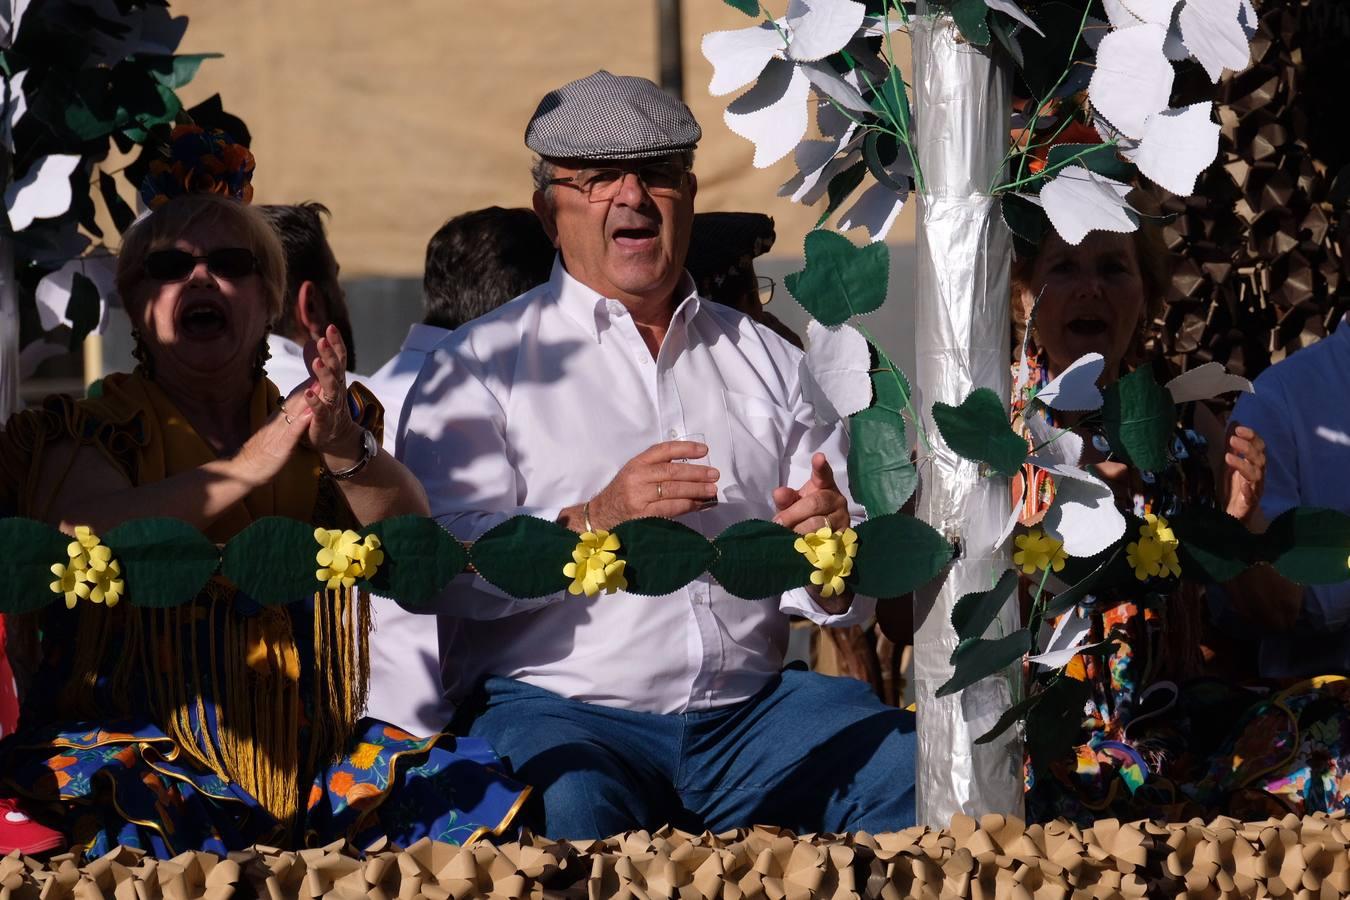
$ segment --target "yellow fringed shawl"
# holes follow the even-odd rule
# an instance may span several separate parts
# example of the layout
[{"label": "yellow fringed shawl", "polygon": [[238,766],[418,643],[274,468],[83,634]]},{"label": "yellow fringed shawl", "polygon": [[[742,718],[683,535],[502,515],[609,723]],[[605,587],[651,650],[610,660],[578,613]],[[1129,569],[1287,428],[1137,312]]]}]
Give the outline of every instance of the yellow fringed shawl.
[{"label": "yellow fringed shawl", "polygon": [[[73,641],[73,674],[61,692],[61,715],[82,719],[108,715],[95,707],[94,687],[100,675],[110,677],[116,697],[127,698],[134,678],[143,679],[153,717],[184,753],[227,780],[237,783],[284,825],[292,823],[301,805],[301,786],[344,749],[364,708],[368,678],[369,601],[344,590],[314,594],[312,653],[302,655],[292,628],[294,615],[309,614],[305,603],[263,608],[257,615],[240,615],[233,607],[235,588],[217,576],[194,603],[168,609],[80,604],[74,635],[47,635],[45,641]],[[77,401],[53,397],[40,409],[19,414],[9,421],[0,449],[0,500],[7,491],[19,514],[44,519],[50,496],[34,497],[34,476],[47,445],[71,439],[99,450],[137,485],[148,484],[212,461],[217,457],[155,383],[138,375],[109,375],[100,398]],[[352,527],[351,515],[333,483],[322,478],[316,453],[300,448],[277,477],[226,511],[205,532],[213,540],[222,544],[260,517],[281,515],[329,527]],[[251,429],[255,432],[280,405],[277,389],[264,379],[250,400]],[[225,622],[220,632],[212,627],[205,652],[194,637],[198,621]],[[310,667],[311,697],[301,698],[302,667]],[[215,735],[193,723],[216,721]],[[121,648],[115,660],[107,658],[112,646]]]}]

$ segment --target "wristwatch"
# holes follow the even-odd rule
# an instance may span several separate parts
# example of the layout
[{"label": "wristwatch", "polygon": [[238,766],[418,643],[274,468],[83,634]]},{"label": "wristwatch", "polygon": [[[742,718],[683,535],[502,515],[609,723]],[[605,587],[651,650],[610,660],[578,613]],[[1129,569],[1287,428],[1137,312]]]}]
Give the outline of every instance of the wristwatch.
[{"label": "wristwatch", "polygon": [[351,466],[342,470],[328,472],[329,476],[336,480],[348,480],[359,474],[378,453],[380,448],[378,440],[369,429],[361,428],[362,436],[362,456]]}]

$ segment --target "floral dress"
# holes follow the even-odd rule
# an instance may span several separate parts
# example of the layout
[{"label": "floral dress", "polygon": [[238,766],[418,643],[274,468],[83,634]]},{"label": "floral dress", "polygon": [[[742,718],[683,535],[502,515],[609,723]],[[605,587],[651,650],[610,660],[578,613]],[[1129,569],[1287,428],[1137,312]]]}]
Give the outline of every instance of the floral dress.
[{"label": "floral dress", "polygon": [[[1186,580],[1161,593],[1150,581],[1087,596],[1065,614],[1090,619],[1084,646],[1102,645],[1101,652],[1077,654],[1060,674],[1029,673],[1033,691],[1054,688],[1083,703],[1081,721],[1064,726],[1073,737],[1070,751],[1038,742],[1037,727],[1050,731],[1052,723],[1029,721],[1026,808],[1029,822],[1063,818],[1086,824],[1100,817],[1180,819],[1225,814],[1247,819],[1350,808],[1350,682],[1337,678],[1314,679],[1274,695],[1205,676],[1201,647],[1206,629],[1204,586]],[[1176,430],[1167,472],[1129,472],[1129,482],[1116,496],[1136,517],[1173,515],[1181,504],[1212,503],[1213,480],[1206,462],[1207,442],[1183,421]],[[1014,484],[1014,496],[1022,501],[1021,524],[1036,525],[1054,500],[1054,481],[1046,471],[1028,465]],[[1032,361],[1028,381],[1012,402],[1016,425],[1030,398],[1050,379],[1045,369]],[[1087,428],[1084,437],[1108,461],[1112,452],[1103,430]],[[1035,587],[1024,579],[1024,592]]]},{"label": "floral dress", "polygon": [[[217,575],[193,602],[170,608],[53,603],[27,623],[41,634],[41,658],[25,700],[19,730],[0,744],[0,777],[31,817],[63,832],[90,859],[125,844],[167,859],[188,849],[225,853],[256,843],[301,847],[345,839],[363,847],[384,836],[403,847],[424,837],[456,843],[505,832],[530,791],[509,778],[485,741],[440,734],[421,738],[361,715],[368,672],[369,597],[346,590],[324,590],[282,606],[262,606]],[[96,448],[139,485],[197,465],[211,452],[152,382],[139,376],[110,376],[99,400],[54,399],[11,420],[0,444],[0,495],[23,514],[41,515],[30,495],[32,463],[52,441],[73,439]],[[221,516],[206,533],[219,544],[262,515],[287,515],[327,526],[352,524],[336,487],[299,452],[276,480]],[[263,381],[253,401],[255,429],[280,403],[275,388]]]}]

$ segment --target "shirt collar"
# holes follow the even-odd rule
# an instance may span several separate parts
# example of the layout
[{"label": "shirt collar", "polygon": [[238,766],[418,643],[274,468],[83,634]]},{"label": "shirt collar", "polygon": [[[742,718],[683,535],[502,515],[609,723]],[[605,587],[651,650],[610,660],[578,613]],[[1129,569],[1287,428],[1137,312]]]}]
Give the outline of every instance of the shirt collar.
[{"label": "shirt collar", "polygon": [[269,333],[267,337],[268,348],[272,356],[290,356],[303,360],[303,347],[298,343],[284,336],[274,333]]},{"label": "shirt collar", "polygon": [[[558,306],[598,343],[602,337],[602,322],[607,321],[612,314],[610,304],[621,304],[618,300],[606,297],[572,277],[566,270],[560,253],[555,259],[550,281],[557,297]],[[693,279],[685,270],[673,293],[676,304],[673,320],[688,322],[699,312],[701,305]]]},{"label": "shirt collar", "polygon": [[430,352],[451,332],[443,328],[422,323],[414,323],[410,328],[401,347],[401,351],[424,352]]}]

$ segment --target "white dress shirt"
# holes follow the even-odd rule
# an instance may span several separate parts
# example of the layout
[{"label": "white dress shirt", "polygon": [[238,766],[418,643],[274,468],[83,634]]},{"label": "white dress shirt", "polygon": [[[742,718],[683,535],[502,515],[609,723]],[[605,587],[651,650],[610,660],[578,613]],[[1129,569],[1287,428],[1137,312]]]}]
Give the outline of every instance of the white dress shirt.
[{"label": "white dress shirt", "polygon": [[[399,455],[426,487],[433,515],[460,540],[473,540],[511,515],[530,514],[549,520],[602,490],[628,460],[656,443],[695,434],[711,448],[706,462],[720,470],[718,505],[680,520],[709,538],[741,519],[774,517],[773,490],[779,486],[801,487],[809,478],[812,453],[824,451],[846,496],[846,430],[819,420],[799,387],[799,351],[741,313],[697,297],[688,275],[676,291],[677,307],[659,352],[654,359],[625,307],[572,279],[558,261],[548,282],[454,332],[431,353],[408,399]],[[828,616],[802,588],[772,600],[748,601],[729,595],[707,575],[663,598],[619,593],[588,598],[559,593],[529,600],[513,600],[475,576],[460,576],[439,599],[443,678],[451,700],[459,700],[483,674],[509,676],[582,702],[660,713],[705,709],[742,701],[757,693],[782,668],[791,614],[834,626],[867,621],[876,601],[858,596],[842,615]]]},{"label": "white dress shirt", "polygon": [[[370,682],[366,714],[419,735],[427,735],[444,730],[453,712],[453,706],[444,698],[441,686],[437,629],[427,617],[404,610],[387,597],[373,596],[372,601],[373,630],[370,639]],[[413,324],[399,352],[365,382],[380,401],[385,411],[385,449],[394,447],[397,420],[405,398],[429,350],[450,332],[433,326]]]},{"label": "white dress shirt", "polygon": [[[1269,520],[1295,506],[1323,507],[1350,513],[1350,386],[1350,317],[1345,317],[1331,335],[1263,372],[1254,382],[1254,393],[1241,395],[1232,418],[1254,429],[1266,443],[1267,466],[1261,508]],[[1260,653],[1261,674],[1270,677],[1300,677],[1350,671],[1350,583],[1305,587],[1303,610],[1292,632],[1263,635]]]},{"label": "white dress shirt", "polygon": [[278,389],[283,398],[289,396],[294,389],[308,380],[312,374],[305,364],[302,345],[284,336],[274,333],[269,333],[267,339],[270,355],[265,366],[266,376]]},{"label": "white dress shirt", "polygon": [[391,452],[396,452],[396,437],[401,428],[401,417],[406,398],[430,351],[451,332],[447,329],[420,323],[412,324],[399,351],[370,377],[367,384],[380,400],[384,410],[385,435],[384,446]]}]

